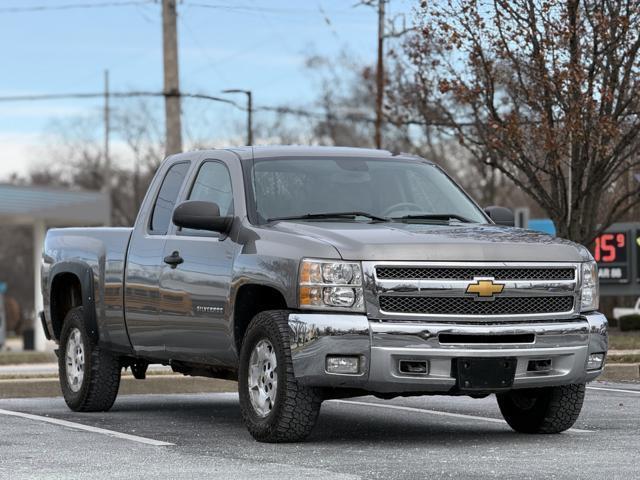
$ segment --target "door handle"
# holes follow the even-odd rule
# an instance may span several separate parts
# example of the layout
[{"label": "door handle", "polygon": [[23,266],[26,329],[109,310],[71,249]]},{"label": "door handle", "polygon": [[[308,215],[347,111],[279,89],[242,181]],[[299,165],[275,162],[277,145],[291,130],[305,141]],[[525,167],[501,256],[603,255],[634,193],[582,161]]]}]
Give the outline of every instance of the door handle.
[{"label": "door handle", "polygon": [[174,251],[171,255],[165,257],[164,260],[165,263],[171,266],[171,268],[176,268],[179,264],[183,264],[184,260],[180,255],[178,251]]}]

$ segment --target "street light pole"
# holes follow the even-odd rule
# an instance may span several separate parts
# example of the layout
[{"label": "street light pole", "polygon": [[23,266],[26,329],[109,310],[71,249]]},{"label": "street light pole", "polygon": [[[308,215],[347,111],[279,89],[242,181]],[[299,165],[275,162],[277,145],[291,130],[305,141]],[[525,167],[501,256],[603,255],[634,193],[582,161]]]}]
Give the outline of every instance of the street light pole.
[{"label": "street light pole", "polygon": [[253,129],[252,125],[253,107],[252,92],[251,90],[233,89],[222,90],[222,93],[241,93],[247,95],[247,108],[246,106],[247,114],[247,146],[251,146],[253,143]]}]

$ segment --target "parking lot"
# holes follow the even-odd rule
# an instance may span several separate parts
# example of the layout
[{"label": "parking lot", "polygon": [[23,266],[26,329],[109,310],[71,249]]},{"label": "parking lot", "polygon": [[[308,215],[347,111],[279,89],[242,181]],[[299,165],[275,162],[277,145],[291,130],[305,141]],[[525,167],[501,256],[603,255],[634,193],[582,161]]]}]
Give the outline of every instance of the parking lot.
[{"label": "parking lot", "polygon": [[324,402],[317,428],[307,442],[299,444],[259,444],[251,438],[241,421],[236,393],[120,396],[109,413],[83,414],[69,412],[61,397],[12,400],[0,400],[0,478],[23,479],[86,478],[229,478],[251,479],[314,478],[328,479],[375,478],[385,479],[424,478],[640,478],[640,384],[596,383],[590,385],[582,414],[574,429],[561,435],[530,436],[513,433],[501,418],[493,396],[480,400],[466,398],[434,397],[407,398],[384,401],[371,397]]}]

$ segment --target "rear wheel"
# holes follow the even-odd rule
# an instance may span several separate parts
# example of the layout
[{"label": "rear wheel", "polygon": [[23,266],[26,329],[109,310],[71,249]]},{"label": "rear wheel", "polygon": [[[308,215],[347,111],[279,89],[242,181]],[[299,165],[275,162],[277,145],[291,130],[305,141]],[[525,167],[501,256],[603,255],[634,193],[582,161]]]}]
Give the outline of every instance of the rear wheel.
[{"label": "rear wheel", "polygon": [[292,442],[304,440],[311,432],[316,422],[321,404],[321,398],[317,390],[299,385],[294,376],[289,342],[288,323],[288,311],[265,311],[255,316],[248,328],[243,341],[240,357],[239,380],[238,384],[241,410],[244,421],[250,433],[256,440],[264,442]]},{"label": "rear wheel", "polygon": [[525,433],[559,433],[572,427],[578,418],[583,404],[585,392],[585,384],[573,384],[561,386],[518,390],[513,390],[507,393],[497,395],[498,404],[502,414],[506,421],[515,431]]},{"label": "rear wheel", "polygon": [[60,340],[60,350],[58,355],[60,384],[65,401],[70,408],[75,411],[106,411],[110,409],[115,401],[119,388],[121,372],[121,367],[119,359],[111,353],[99,347],[89,336],[85,327],[83,307],[76,307],[68,312],[63,325]]}]

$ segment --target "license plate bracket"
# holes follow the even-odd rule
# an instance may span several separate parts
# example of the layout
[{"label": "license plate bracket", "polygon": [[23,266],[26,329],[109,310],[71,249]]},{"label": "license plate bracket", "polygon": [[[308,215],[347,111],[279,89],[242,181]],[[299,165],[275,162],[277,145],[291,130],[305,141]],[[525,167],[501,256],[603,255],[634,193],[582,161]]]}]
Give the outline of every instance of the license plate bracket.
[{"label": "license plate bracket", "polygon": [[509,388],[513,385],[517,363],[516,357],[470,357],[470,358],[457,358],[457,379],[459,390],[495,390]]}]

